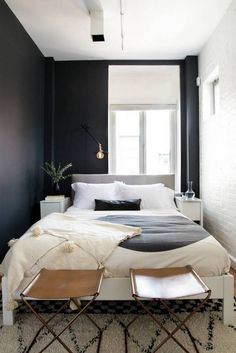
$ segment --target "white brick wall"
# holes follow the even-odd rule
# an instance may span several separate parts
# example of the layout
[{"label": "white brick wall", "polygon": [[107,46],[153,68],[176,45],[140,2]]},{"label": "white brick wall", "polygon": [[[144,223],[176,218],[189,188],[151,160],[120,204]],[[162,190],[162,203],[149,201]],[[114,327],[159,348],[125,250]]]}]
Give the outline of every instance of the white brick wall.
[{"label": "white brick wall", "polygon": [[[201,189],[201,196],[204,202],[204,225],[210,233],[216,237],[229,252],[235,260],[234,264],[236,267],[236,0],[233,0],[225,15],[201,52],[199,58],[199,75],[201,78],[200,95],[200,167]],[[204,106],[205,103],[203,99],[204,82],[218,64],[219,68],[220,96],[220,109],[218,114],[207,118],[203,116]]]}]

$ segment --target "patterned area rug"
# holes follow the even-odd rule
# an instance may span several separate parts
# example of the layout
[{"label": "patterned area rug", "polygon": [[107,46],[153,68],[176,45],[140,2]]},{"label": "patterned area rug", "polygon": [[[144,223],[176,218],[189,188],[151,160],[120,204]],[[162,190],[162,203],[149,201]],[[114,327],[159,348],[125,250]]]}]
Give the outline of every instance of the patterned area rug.
[{"label": "patterned area rug", "polygon": [[[198,313],[189,321],[189,327],[192,332],[200,352],[229,353],[236,353],[236,311],[235,314],[235,324],[223,326],[221,316],[221,301],[210,301],[205,310]],[[103,336],[100,353],[124,353],[124,336],[123,331],[124,327],[134,316],[133,311],[137,313],[137,308],[133,302],[123,302],[119,303],[113,302],[97,302],[90,312],[94,312],[90,316],[99,324],[103,332]],[[16,324],[11,327],[3,327],[0,323],[0,352],[9,353],[23,353],[33,335],[41,325],[38,321],[32,314],[27,313],[24,306],[20,306],[17,313]],[[129,347],[129,353],[152,353],[158,343],[165,335],[151,319],[145,315],[140,315],[138,319],[130,328],[128,341]],[[73,352],[82,353],[95,353],[98,340],[98,331],[85,316],[81,316],[76,323],[60,337],[69,345]],[[195,303],[195,301],[179,301],[173,303],[172,307],[179,313],[181,317],[185,316]],[[74,316],[68,310],[54,318],[53,325],[57,332]],[[45,329],[39,336],[36,344],[31,352],[34,353],[39,352],[52,337]],[[156,314],[169,329],[174,328],[175,320],[169,318],[161,308],[153,308]],[[171,339],[159,352],[162,353],[171,353],[184,352]],[[181,330],[176,336],[186,347],[190,352],[194,352],[191,342],[185,332],[185,330]],[[37,309],[43,313],[44,319],[50,315],[46,313],[46,308],[52,312],[57,309],[56,303],[50,304],[52,307],[48,307],[49,303],[45,302],[38,305]],[[53,353],[62,353],[66,352],[62,346],[58,343],[54,343],[44,352]]]}]

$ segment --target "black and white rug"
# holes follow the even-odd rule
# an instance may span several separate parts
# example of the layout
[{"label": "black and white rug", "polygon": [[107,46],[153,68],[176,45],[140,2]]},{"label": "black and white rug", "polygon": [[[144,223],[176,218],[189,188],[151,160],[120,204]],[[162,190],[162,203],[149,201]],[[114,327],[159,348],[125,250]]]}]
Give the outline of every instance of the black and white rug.
[{"label": "black and white rug", "polygon": [[[189,327],[192,332],[200,352],[229,353],[236,353],[236,312],[235,314],[235,325],[223,325],[221,317],[221,301],[210,301],[206,308],[195,315],[189,322]],[[129,322],[137,311],[137,308],[134,302],[96,302],[89,312],[91,316],[99,325],[103,331],[103,336],[101,348],[101,353],[125,353],[123,328]],[[23,353],[31,338],[40,326],[39,322],[32,314],[28,313],[25,307],[21,305],[18,310],[15,325],[11,327],[3,327],[0,322],[0,353]],[[152,353],[155,347],[165,335],[151,319],[145,315],[141,314],[137,321],[131,327],[129,333],[129,353]],[[69,345],[73,352],[80,353],[96,353],[96,349],[98,340],[98,331],[85,316],[81,316],[76,323],[60,337]],[[179,301],[172,303],[172,308],[183,317],[195,305],[195,301]],[[56,317],[53,322],[53,326],[57,332],[72,318],[73,314],[67,310]],[[48,311],[54,312],[59,305],[51,302],[44,302],[42,303],[34,303],[45,318],[49,317]],[[35,346],[32,350],[32,353],[39,352],[52,337],[45,329],[40,335]],[[160,306],[152,309],[158,317],[166,324],[169,329],[174,328],[175,320],[169,318]],[[171,339],[159,352],[162,353],[171,353],[184,352]],[[191,352],[195,352],[188,337],[182,329],[176,336]],[[44,352],[53,353],[62,353],[66,352],[62,346],[58,343],[54,343]]]},{"label": "black and white rug", "polygon": [[[87,313],[96,314],[136,314],[139,309],[137,305],[136,301],[101,301],[97,300],[88,308]],[[62,305],[63,301],[49,301],[45,300],[43,301],[31,301],[32,306],[40,313],[52,313],[57,311]],[[168,303],[171,307],[174,312],[179,313],[184,312],[188,312],[192,311],[192,308],[196,306],[199,301],[197,300],[173,300]],[[210,311],[222,311],[222,299],[210,299],[201,310],[201,312]],[[164,307],[161,305],[146,301],[155,314],[165,314],[167,313]],[[21,314],[30,312],[29,308],[24,304],[19,302],[19,306],[16,312]],[[65,309],[65,313],[70,313],[70,308]],[[0,300],[0,312],[2,311],[1,302]],[[236,311],[236,299],[234,305]]]}]

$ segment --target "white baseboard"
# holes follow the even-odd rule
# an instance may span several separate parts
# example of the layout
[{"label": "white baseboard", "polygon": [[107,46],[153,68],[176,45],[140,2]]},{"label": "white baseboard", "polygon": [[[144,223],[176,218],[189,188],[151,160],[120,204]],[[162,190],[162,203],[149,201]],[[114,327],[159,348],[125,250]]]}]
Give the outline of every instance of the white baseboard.
[{"label": "white baseboard", "polygon": [[229,255],[231,262],[231,266],[236,272],[236,258],[229,254]]}]

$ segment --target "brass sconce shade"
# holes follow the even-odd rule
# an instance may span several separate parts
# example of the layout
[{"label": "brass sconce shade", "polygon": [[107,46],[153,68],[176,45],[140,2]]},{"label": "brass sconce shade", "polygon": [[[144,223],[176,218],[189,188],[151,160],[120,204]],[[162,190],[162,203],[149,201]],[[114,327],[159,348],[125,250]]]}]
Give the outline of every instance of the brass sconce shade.
[{"label": "brass sconce shade", "polygon": [[99,159],[103,159],[104,157],[104,153],[102,147],[102,146],[99,142],[99,149],[97,153],[96,154],[96,158]]}]

